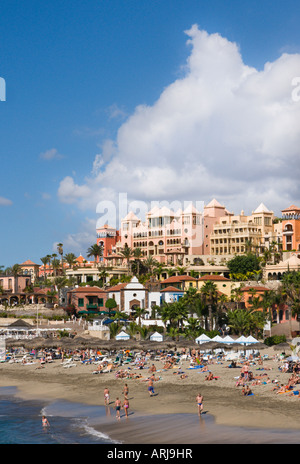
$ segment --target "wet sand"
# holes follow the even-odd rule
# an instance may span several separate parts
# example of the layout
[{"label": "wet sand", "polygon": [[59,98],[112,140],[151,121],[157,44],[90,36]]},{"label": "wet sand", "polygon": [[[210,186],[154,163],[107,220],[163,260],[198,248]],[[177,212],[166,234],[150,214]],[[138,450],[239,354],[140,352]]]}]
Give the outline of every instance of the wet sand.
[{"label": "wet sand", "polygon": [[[189,361],[183,361],[181,367],[188,377],[182,380],[174,369],[163,370],[161,361],[154,362],[157,369],[156,376],[161,378],[154,384],[156,396],[149,398],[146,379],[149,375],[148,369],[136,370],[131,367],[131,372],[143,375],[142,379],[117,379],[114,372],[104,374],[91,374],[97,366],[76,363],[76,367],[64,368],[59,359],[38,369],[39,363],[26,365],[19,363],[0,363],[0,386],[17,386],[19,397],[50,401],[59,399],[95,405],[104,405],[103,391],[106,386],[110,391],[110,407],[111,415],[109,419],[99,420],[98,427],[109,435],[127,443],[196,443],[203,439],[206,441],[211,434],[204,435],[202,426],[211,427],[221,426],[259,428],[264,428],[266,432],[272,429],[291,431],[300,429],[299,411],[300,407],[300,396],[277,395],[273,390],[274,383],[251,386],[254,396],[247,397],[241,396],[241,387],[235,387],[235,377],[239,376],[240,368],[232,369],[227,368],[229,362],[208,366],[218,380],[205,381],[206,373],[202,373],[197,369],[189,370]],[[256,365],[250,368],[254,374],[267,373],[271,380],[277,379],[280,383],[287,384],[290,373],[280,373],[278,369],[279,362],[270,359],[264,362],[265,371]],[[123,400],[122,391],[125,383],[129,385],[130,414],[128,419],[122,417],[120,423],[116,423],[113,404],[117,396]],[[195,398],[199,391],[204,395],[204,411],[203,420],[199,420]],[[193,428],[193,436],[186,431]],[[226,441],[224,428],[221,435]],[[270,356],[275,353],[270,349]],[[300,389],[298,384],[295,389]]]}]

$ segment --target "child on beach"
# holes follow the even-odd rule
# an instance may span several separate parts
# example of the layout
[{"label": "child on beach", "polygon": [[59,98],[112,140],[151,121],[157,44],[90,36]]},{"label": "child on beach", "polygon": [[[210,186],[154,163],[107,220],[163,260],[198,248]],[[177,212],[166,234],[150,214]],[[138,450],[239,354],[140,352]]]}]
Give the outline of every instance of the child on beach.
[{"label": "child on beach", "polygon": [[109,403],[109,389],[106,387],[104,390],[104,401],[105,405],[108,405]]}]

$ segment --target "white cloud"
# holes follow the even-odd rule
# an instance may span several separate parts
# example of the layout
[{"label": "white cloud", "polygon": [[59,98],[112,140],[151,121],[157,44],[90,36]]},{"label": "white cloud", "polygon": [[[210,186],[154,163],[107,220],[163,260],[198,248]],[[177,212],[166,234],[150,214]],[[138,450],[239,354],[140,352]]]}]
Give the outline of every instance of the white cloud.
[{"label": "white cloud", "polygon": [[56,159],[58,160],[63,158],[64,156],[60,154],[57,150],[58,149],[52,148],[40,154],[40,158],[44,160],[49,161]]},{"label": "white cloud", "polygon": [[[71,233],[66,236],[63,241],[64,249],[64,254],[71,252],[78,256],[82,253],[82,256],[86,257],[86,253],[88,248],[96,242],[95,229],[96,231],[96,220],[94,219],[86,218],[84,222],[80,226],[81,231],[79,232]],[[56,244],[57,243],[53,244],[53,249],[56,249]]]},{"label": "white cloud", "polygon": [[95,209],[99,200],[113,200],[119,192],[126,192],[129,199],[146,200],[203,200],[207,202],[214,196],[231,210],[254,210],[262,200],[269,208],[277,212],[293,203],[300,204],[299,178],[300,116],[300,103],[292,100],[292,79],[300,73],[300,55],[285,53],[273,62],[267,62],[261,71],[244,64],[238,45],[217,34],[209,34],[195,26],[186,32],[191,50],[183,70],[184,75],[165,88],[153,106],[139,105],[134,112],[119,128],[116,139],[103,142],[101,154],[96,155],[89,178],[83,179],[81,185],[76,184],[71,176],[61,180],[58,194],[64,203],[76,203],[82,209]]},{"label": "white cloud", "polygon": [[0,195],[0,206],[10,206],[14,203],[11,200],[4,197],[1,197]]}]

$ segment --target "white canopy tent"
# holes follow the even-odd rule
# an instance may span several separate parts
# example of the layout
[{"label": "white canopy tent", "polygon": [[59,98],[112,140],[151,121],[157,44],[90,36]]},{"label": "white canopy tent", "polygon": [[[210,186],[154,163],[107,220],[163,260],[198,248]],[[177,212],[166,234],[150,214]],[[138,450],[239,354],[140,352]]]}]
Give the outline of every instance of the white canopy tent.
[{"label": "white canopy tent", "polygon": [[115,336],[116,340],[126,340],[130,339],[130,335],[123,331],[122,331],[117,335]]},{"label": "white canopy tent", "polygon": [[249,336],[248,338],[247,336],[247,344],[253,344],[258,343],[258,339],[257,341],[253,336]]},{"label": "white canopy tent", "polygon": [[206,343],[210,341],[211,341],[211,337],[210,339],[207,335],[203,334],[201,335],[195,339],[195,342],[198,344]]},{"label": "white canopy tent", "polygon": [[212,341],[219,342],[223,342],[223,339],[218,335],[216,335],[213,339],[212,337]]},{"label": "white canopy tent", "polygon": [[241,336],[237,339],[234,341],[237,343],[246,344],[247,342],[247,338],[243,335]]},{"label": "white canopy tent", "polygon": [[235,343],[235,340],[228,335],[226,336],[222,339],[222,342],[227,344],[231,344]]},{"label": "white canopy tent", "polygon": [[162,342],[163,340],[163,335],[161,333],[157,332],[153,333],[150,337],[150,340],[153,341]]}]

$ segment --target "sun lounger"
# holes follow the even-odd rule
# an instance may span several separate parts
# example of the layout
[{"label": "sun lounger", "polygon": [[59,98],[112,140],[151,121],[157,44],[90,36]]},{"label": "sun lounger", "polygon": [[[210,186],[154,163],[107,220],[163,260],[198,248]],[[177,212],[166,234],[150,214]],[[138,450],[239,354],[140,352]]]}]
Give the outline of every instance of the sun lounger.
[{"label": "sun lounger", "polygon": [[61,363],[64,368],[75,367],[78,365],[72,361],[74,360],[71,358],[70,358],[68,360]]}]

